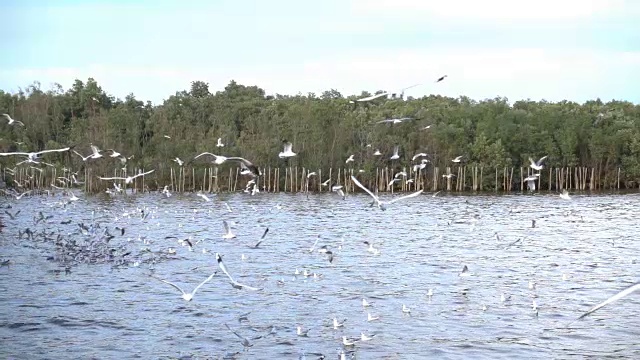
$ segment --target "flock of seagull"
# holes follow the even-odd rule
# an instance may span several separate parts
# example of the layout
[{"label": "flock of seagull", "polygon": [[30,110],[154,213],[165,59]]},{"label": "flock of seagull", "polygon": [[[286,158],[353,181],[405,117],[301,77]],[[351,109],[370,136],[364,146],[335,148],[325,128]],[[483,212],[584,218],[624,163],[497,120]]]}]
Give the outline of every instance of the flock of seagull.
[{"label": "flock of seagull", "polygon": [[[96,251],[100,250],[99,257],[113,261],[126,261],[127,252],[123,249],[114,250],[105,245],[115,236],[95,224],[90,226],[79,224],[79,233],[89,237],[88,245],[65,239],[63,235],[43,232],[39,235],[30,229],[19,230],[19,238],[27,237],[33,240],[39,236],[45,239],[54,241],[61,250],[58,258],[78,260],[83,252]],[[69,147],[32,152],[14,152],[0,153],[2,157],[12,156],[19,157],[16,166],[23,164],[53,166],[42,158],[48,154],[69,152],[77,155],[83,162],[94,161],[105,157],[102,150],[94,145],[90,145],[91,152],[86,156],[76,151],[74,147]],[[243,174],[252,178],[245,191],[253,195],[259,192],[257,188],[257,180],[262,174],[258,167],[250,161],[241,157],[230,157],[210,152],[204,152],[185,162],[177,157],[173,161],[182,166],[203,157],[209,157],[214,165],[221,165],[228,162],[238,163]],[[384,201],[376,194],[362,184],[357,177],[352,175],[351,179],[355,185],[372,198],[371,205],[383,211],[396,202],[420,196],[424,190],[417,191],[408,195],[400,196]],[[150,276],[176,289],[185,301],[192,301],[198,290],[209,283],[218,274],[217,269],[189,292],[174,283],[151,274]],[[231,274],[223,261],[223,254],[215,253],[216,266],[225,276],[232,287],[239,290],[260,291],[261,289],[238,282]],[[606,306],[640,289],[640,283],[636,283],[593,307],[576,319],[581,319]],[[114,190],[107,190],[111,194],[123,191],[122,187],[115,182],[122,182],[126,185],[131,184],[135,179],[152,174],[154,169],[129,176],[119,177],[108,177],[98,176],[99,180],[114,182]],[[530,190],[535,192],[535,184],[548,156],[544,156],[538,160],[529,159],[533,174],[525,179]],[[281,159],[286,160],[296,156],[292,143],[284,140],[282,150],[277,156]],[[371,341],[373,337],[363,333],[359,339],[350,339],[343,335],[342,344],[345,349],[352,349],[358,341]],[[414,170],[423,170],[429,162],[425,153],[418,153],[411,160],[420,162],[413,165]],[[323,254],[331,264],[334,253],[324,245],[316,249],[317,239],[310,251]],[[78,174],[68,171],[69,175],[63,178],[62,182],[73,185],[83,184],[77,178]],[[227,221],[223,220],[224,232],[222,239],[230,240],[236,237]],[[113,149],[107,149],[110,153],[109,158],[119,159],[124,165],[130,158]],[[251,347],[251,340],[241,335],[226,324],[228,329],[239,338],[245,349]],[[345,198],[341,185],[332,184],[330,179],[321,185],[331,187],[332,191]],[[387,92],[355,100],[351,103],[367,102],[392,93]],[[31,192],[18,192],[14,190],[2,190],[18,200]],[[412,119],[411,118],[383,119],[380,123],[398,124]],[[14,119],[7,114],[2,114],[11,126],[24,126],[24,123]],[[71,190],[65,189],[72,195],[60,205],[65,206],[79,200]],[[33,219],[38,223],[45,223],[51,218],[40,212],[39,217]],[[258,248],[263,242],[269,231],[267,227],[258,242],[251,248]],[[366,241],[367,251],[376,254],[380,252],[372,244]],[[296,332],[298,336],[308,337],[308,331],[298,326]],[[395,146],[390,161],[399,159],[399,147]],[[342,328],[345,324],[334,317],[333,322],[334,329]],[[389,186],[406,176],[406,173],[397,173]],[[180,242],[192,250],[194,246],[190,239],[185,239]],[[21,211],[12,214],[6,210],[4,212],[14,221]],[[566,190],[560,194],[561,199],[572,200]],[[355,161],[355,155],[351,155],[344,161],[348,164]],[[451,162],[460,164],[464,156],[457,156]],[[197,196],[207,202],[211,199],[201,192]],[[167,197],[171,196],[166,185],[161,193]],[[215,147],[222,149],[224,145],[219,137]],[[459,276],[468,276],[468,268],[465,266]],[[402,313],[411,313],[410,309],[403,304]],[[364,308],[370,307],[369,303],[363,298],[362,303]],[[450,178],[456,175],[446,173],[443,177]],[[376,320],[372,315],[368,314],[368,321]],[[343,350],[339,355],[342,360],[346,354]],[[86,261],[90,262],[99,256],[92,256]],[[305,276],[320,276],[317,274],[310,274],[305,272]],[[124,235],[124,228],[115,228]],[[308,173],[307,178],[313,177],[316,173]],[[416,85],[400,90],[401,95],[406,90]],[[373,155],[380,156],[380,151],[376,150]],[[0,223],[0,231],[7,226]],[[149,216],[142,211],[142,218]],[[7,265],[8,261],[2,261],[2,265]],[[319,355],[319,359],[324,359],[325,355]],[[436,81],[442,81],[446,75]],[[118,257],[113,253],[121,253]],[[231,211],[227,203],[227,209]]]}]

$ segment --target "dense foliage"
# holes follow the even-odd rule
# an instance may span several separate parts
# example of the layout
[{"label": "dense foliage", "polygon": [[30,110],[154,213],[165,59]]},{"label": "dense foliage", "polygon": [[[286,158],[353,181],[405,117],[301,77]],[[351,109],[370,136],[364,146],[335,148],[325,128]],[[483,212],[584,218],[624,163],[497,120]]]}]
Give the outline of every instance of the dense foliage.
[{"label": "dense foliage", "polygon": [[[0,151],[35,151],[75,145],[77,151],[86,155],[90,153],[89,145],[93,144],[102,149],[113,148],[127,156],[136,155],[131,161],[137,166],[149,169],[176,165],[169,161],[176,157],[186,160],[203,151],[244,157],[263,167],[284,165],[278,157],[284,139],[291,141],[298,156],[289,160],[289,164],[315,169],[350,167],[370,169],[376,166],[408,166],[416,152],[427,152],[434,166],[450,166],[452,158],[463,154],[466,164],[493,168],[528,166],[528,159],[548,155],[547,166],[592,166],[603,172],[621,167],[624,180],[640,181],[640,106],[624,101],[603,102],[598,99],[581,104],[568,101],[558,102],[520,100],[511,104],[505,97],[476,101],[463,96],[459,98],[431,96],[403,100],[383,97],[366,104],[353,104],[348,101],[368,95],[345,97],[333,89],[322,94],[266,96],[264,90],[256,86],[244,86],[232,81],[222,91],[212,94],[207,83],[194,80],[189,91],[180,91],[157,106],[137,100],[132,93],[124,99],[117,99],[107,94],[91,77],[86,83],[78,80],[66,91],[59,85],[48,91],[43,91],[37,82],[17,94],[0,91],[0,110],[25,123],[26,127],[8,126],[5,119],[0,119]],[[66,166],[83,162],[74,154],[47,154],[47,161]],[[381,119],[411,117],[416,119],[398,124],[378,124]],[[400,145],[400,160],[389,160],[395,144]],[[0,164],[11,165],[17,159],[0,157]],[[114,169],[118,163],[110,159],[100,159],[110,163],[105,169]],[[355,162],[344,165],[350,154],[355,154]],[[215,146],[219,136],[225,145],[222,149]],[[371,156],[377,148],[384,154],[379,157]]]}]

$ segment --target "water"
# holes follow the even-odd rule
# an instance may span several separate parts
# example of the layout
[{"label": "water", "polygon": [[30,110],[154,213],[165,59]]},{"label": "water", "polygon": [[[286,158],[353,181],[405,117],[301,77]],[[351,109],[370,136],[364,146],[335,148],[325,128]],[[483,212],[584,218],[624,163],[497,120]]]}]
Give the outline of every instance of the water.
[{"label": "water", "polygon": [[[217,195],[208,204],[194,195],[165,197],[156,194],[112,198],[97,196],[84,198],[63,210],[58,204],[62,197],[25,197],[19,201],[0,199],[12,214],[21,209],[15,221],[4,215],[5,231],[0,234],[1,260],[11,259],[10,266],[0,267],[0,353],[5,358],[181,358],[296,359],[302,354],[314,360],[322,353],[332,360],[343,348],[359,359],[472,358],[497,358],[638,357],[640,330],[638,295],[630,296],[579,321],[570,323],[592,306],[638,280],[636,260],[639,248],[635,227],[640,198],[633,195],[574,196],[570,202],[553,195],[473,196],[423,196],[391,205],[386,212],[369,206],[369,197],[353,194],[343,201],[337,195]],[[68,235],[79,230],[78,222],[91,223],[92,218],[116,236],[107,243],[118,256],[94,264],[46,259],[55,254],[55,240],[17,238],[17,229],[61,233],[65,239],[86,239],[82,234]],[[256,292],[233,289],[222,271],[200,289],[191,302],[184,302],[177,290],[149,276],[151,272],[190,291],[217,269],[214,253],[220,252],[230,273],[240,282],[263,289]],[[359,337],[361,332],[377,336],[350,349],[342,347],[342,336]],[[334,253],[333,264],[322,254],[308,252],[319,234],[318,246],[327,245]],[[223,240],[223,219],[234,223],[235,240]],[[194,252],[167,236],[192,237]],[[271,231],[258,249],[250,249],[268,226]],[[253,344],[247,350],[224,323]],[[316,279],[293,274],[296,269],[323,275]],[[347,319],[344,328],[333,330],[332,318]],[[39,211],[54,217],[35,226]],[[381,254],[369,253],[363,241],[371,241]],[[296,336],[297,325],[309,330],[308,338]],[[150,215],[143,221],[137,209],[147,207]],[[469,266],[470,277],[457,276],[464,265]],[[366,310],[361,305],[363,296],[374,306]],[[367,311],[381,319],[368,323]],[[402,312],[402,303],[411,308],[411,316]],[[114,228],[118,225],[127,229],[123,237]],[[531,307],[534,298],[539,308],[537,317]],[[535,290],[528,289],[529,280],[538,283]],[[146,246],[139,234],[152,241]],[[175,255],[166,254],[169,248],[177,250]],[[501,293],[511,299],[501,303]],[[237,318],[249,312],[246,320]]]}]

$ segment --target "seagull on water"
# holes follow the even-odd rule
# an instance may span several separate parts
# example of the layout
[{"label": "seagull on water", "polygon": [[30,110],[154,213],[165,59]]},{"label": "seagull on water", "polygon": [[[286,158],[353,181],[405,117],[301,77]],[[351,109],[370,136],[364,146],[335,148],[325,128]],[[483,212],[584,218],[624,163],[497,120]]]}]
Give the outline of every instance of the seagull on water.
[{"label": "seagull on water", "polygon": [[11,116],[5,113],[3,113],[2,116],[4,116],[8,121],[8,125],[14,126],[13,125],[17,124],[21,126],[25,126],[23,122],[16,120],[12,118],[11,117]]},{"label": "seagull on water", "polygon": [[542,162],[549,156],[544,156],[541,158],[536,162],[530,157],[529,156],[530,166],[533,170],[539,171],[542,170],[544,166],[543,167]]},{"label": "seagull on water", "polygon": [[387,202],[383,202],[375,195],[368,189],[359,182],[356,177],[352,175],[351,178],[354,183],[363,190],[370,195],[373,199],[378,208],[382,210],[386,210],[386,206],[398,201],[418,196],[424,191],[420,190],[411,194],[393,199]]},{"label": "seagull on water", "polygon": [[181,288],[177,285],[166,280],[164,280],[154,276],[151,276],[179,290],[182,294],[182,298],[186,301],[191,301],[200,287],[201,287],[206,283],[210,281],[216,274],[218,272],[215,272],[212,274],[206,279],[197,286],[191,293],[187,293]]},{"label": "seagull on water", "polygon": [[292,151],[292,143],[289,142],[285,140],[284,142],[283,140],[284,145],[283,146],[283,151],[278,154],[279,158],[286,158],[296,156],[297,154]]},{"label": "seagull on water", "polygon": [[561,194],[560,193],[560,198],[567,200],[570,200],[571,199],[567,190],[565,189],[564,188]]},{"label": "seagull on water", "polygon": [[218,147],[222,147],[226,146],[222,143],[222,139],[220,137],[219,139],[218,137],[216,146]]},{"label": "seagull on water", "polygon": [[585,317],[599,309],[626,296],[636,291],[640,290],[640,282],[628,287],[601,303],[593,307],[588,311],[579,317],[577,320],[579,320]]},{"label": "seagull on water", "polygon": [[527,182],[527,186],[530,191],[534,191],[536,190],[536,186],[535,183],[540,175],[541,174],[533,174],[522,180]]},{"label": "seagull on water", "polygon": [[[231,239],[236,237],[236,235],[232,233],[231,229],[229,225],[226,220],[223,220],[224,230],[225,228],[225,233],[222,237],[222,238],[227,239]],[[265,234],[263,235],[266,235],[266,231]]]},{"label": "seagull on water", "polygon": [[218,265],[222,271],[226,274],[229,279],[231,284],[234,288],[239,289],[245,288],[246,289],[255,291],[259,290],[259,289],[242,284],[239,283],[233,279],[227,270],[225,265],[222,261],[222,256],[218,253],[216,253],[216,258]]},{"label": "seagull on water", "polygon": [[152,170],[145,172],[139,172],[137,175],[133,176],[129,176],[125,178],[121,177],[108,177],[110,178],[97,177],[101,180],[125,180],[125,184],[129,184],[132,183],[135,178],[153,173],[156,170]]}]

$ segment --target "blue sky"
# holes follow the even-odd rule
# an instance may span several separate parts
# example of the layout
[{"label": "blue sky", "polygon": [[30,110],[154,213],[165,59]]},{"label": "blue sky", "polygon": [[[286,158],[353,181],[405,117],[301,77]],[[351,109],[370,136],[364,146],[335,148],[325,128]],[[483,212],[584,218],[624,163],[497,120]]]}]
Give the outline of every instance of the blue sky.
[{"label": "blue sky", "polygon": [[[411,96],[438,94],[455,97],[465,95],[478,100],[504,95],[512,101],[523,99],[558,101],[566,99],[580,102],[596,98],[640,101],[640,0],[446,0],[326,0],[318,2],[286,0],[138,1],[33,1],[5,0],[0,3],[0,11],[3,15],[1,47],[11,51],[0,56],[0,89],[11,92],[39,80],[45,90],[57,81],[67,90],[77,77],[83,81],[92,76],[110,94],[122,97],[132,92],[140,99],[158,103],[196,80],[209,82],[211,91],[221,90],[232,78],[241,84],[261,86],[267,93],[294,94],[337,89],[345,95],[358,94],[362,91],[393,90],[418,83],[425,84],[406,91]],[[435,84],[434,80],[445,73],[449,76],[445,81]]]}]

